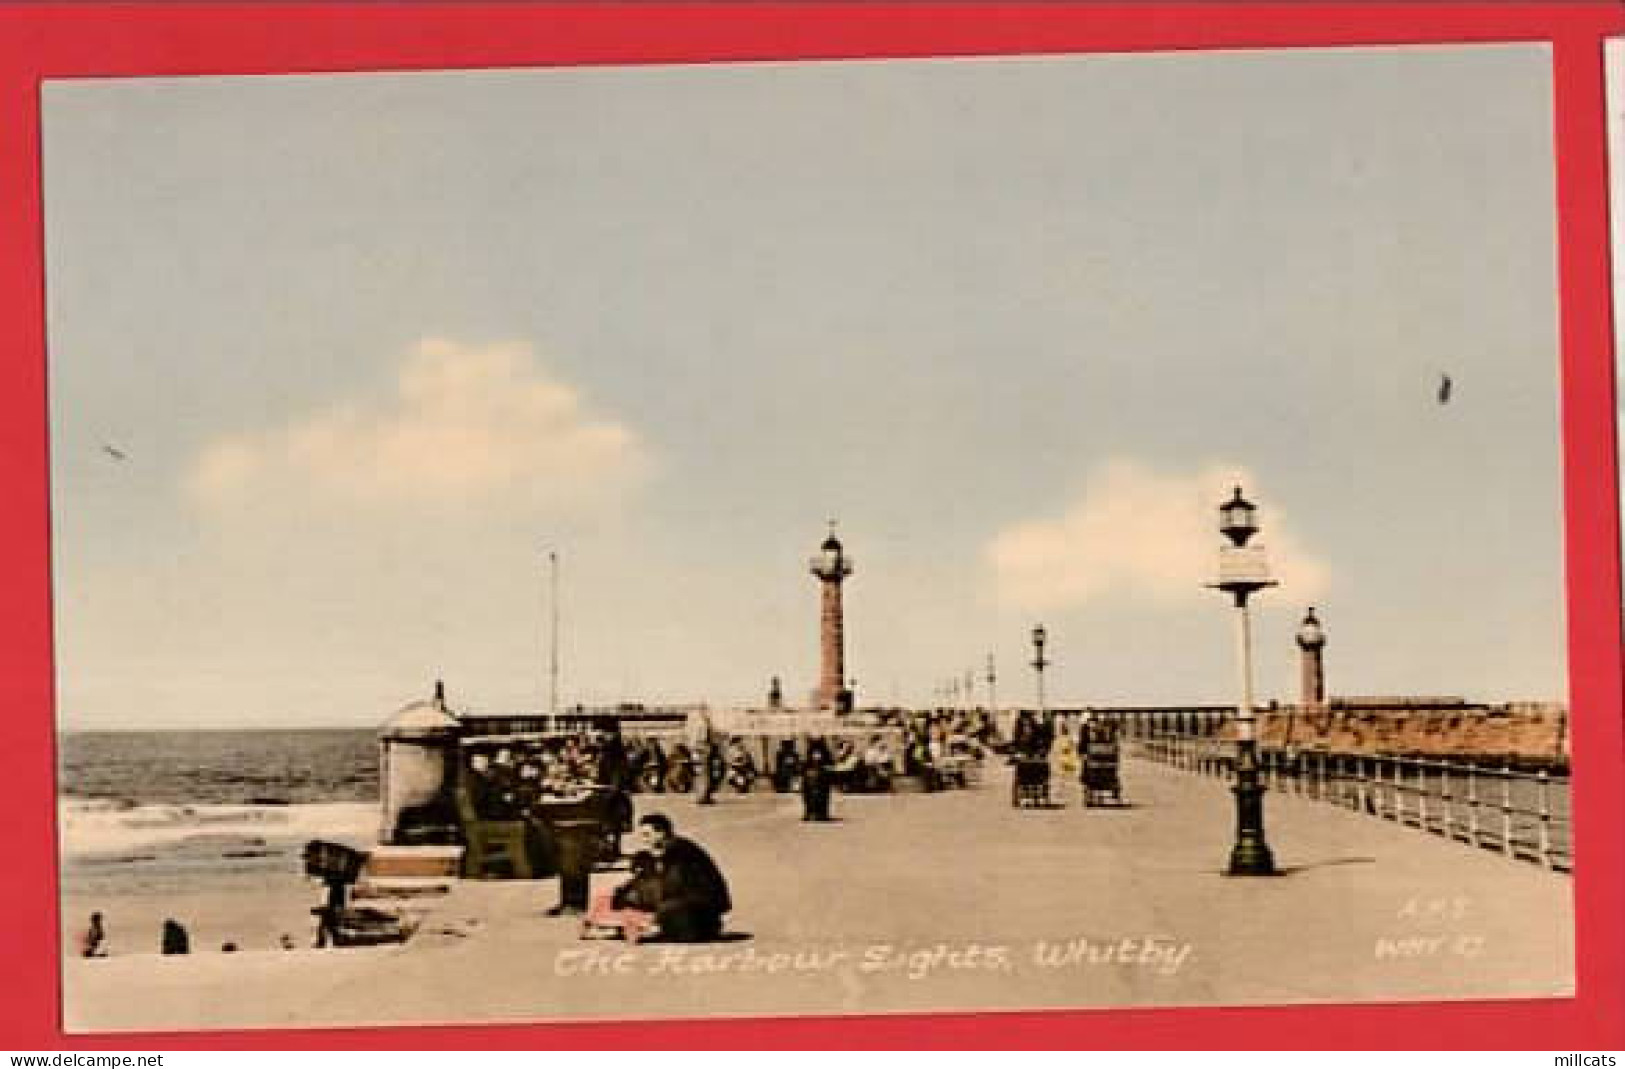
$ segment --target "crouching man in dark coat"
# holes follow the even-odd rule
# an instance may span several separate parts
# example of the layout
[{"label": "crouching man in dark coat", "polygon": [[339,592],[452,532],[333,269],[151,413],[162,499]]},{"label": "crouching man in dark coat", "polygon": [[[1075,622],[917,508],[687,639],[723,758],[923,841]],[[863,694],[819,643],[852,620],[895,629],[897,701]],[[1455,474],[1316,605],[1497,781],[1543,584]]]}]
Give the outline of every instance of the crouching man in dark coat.
[{"label": "crouching man in dark coat", "polygon": [[726,882],[720,870],[706,851],[693,841],[675,835],[672,821],[662,814],[650,814],[639,820],[639,832],[647,849],[657,858],[660,877],[660,892],[655,914],[659,940],[674,942],[703,942],[715,940],[721,935],[723,916],[731,910],[732,904]]}]

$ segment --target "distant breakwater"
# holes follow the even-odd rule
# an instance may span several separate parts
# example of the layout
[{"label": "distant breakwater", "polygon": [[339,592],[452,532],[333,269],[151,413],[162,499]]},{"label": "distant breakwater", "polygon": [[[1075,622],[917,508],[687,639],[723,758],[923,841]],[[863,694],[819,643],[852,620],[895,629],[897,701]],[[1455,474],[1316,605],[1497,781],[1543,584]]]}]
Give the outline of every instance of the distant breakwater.
[{"label": "distant breakwater", "polygon": [[1568,709],[1561,703],[1527,702],[1487,705],[1386,700],[1334,699],[1323,706],[1282,706],[1262,713],[1260,725],[1260,744],[1268,748],[1325,750],[1334,753],[1393,756],[1504,764],[1530,768],[1567,769],[1569,752]]},{"label": "distant breakwater", "polygon": [[[1554,702],[1475,703],[1456,697],[1334,697],[1320,703],[1292,704],[1273,702],[1258,709],[1259,745],[1268,750],[1310,750],[1355,756],[1385,756],[1442,759],[1555,771],[1567,770],[1570,750],[1569,715],[1566,704]],[[1234,704],[1205,704],[1178,706],[1094,706],[1054,709],[1074,722],[1079,715],[1115,723],[1126,738],[1184,738],[1234,740]]]}]

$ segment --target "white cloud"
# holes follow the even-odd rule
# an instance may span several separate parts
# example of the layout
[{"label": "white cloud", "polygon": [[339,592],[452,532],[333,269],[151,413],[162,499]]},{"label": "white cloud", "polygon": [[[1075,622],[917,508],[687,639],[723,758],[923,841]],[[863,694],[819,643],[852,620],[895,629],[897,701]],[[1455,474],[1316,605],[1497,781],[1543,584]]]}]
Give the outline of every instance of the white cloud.
[{"label": "white cloud", "polygon": [[[1257,486],[1244,470],[1214,462],[1197,472],[1161,473],[1132,460],[1117,459],[1098,466],[1087,479],[1083,494],[1057,517],[1020,521],[999,532],[986,549],[1000,600],[1015,608],[1034,610],[1065,608],[1108,599],[1149,600],[1160,602],[1192,601],[1212,594],[1203,588],[1217,570],[1217,507],[1235,485]],[[1261,534],[1255,539],[1266,546],[1275,576],[1299,598],[1317,597],[1328,583],[1328,567],[1296,544],[1288,521],[1265,494],[1250,497],[1260,508]]]},{"label": "white cloud", "polygon": [[548,375],[522,343],[475,347],[440,339],[423,340],[402,364],[392,390],[378,397],[350,399],[309,414],[283,427],[231,435],[211,442],[196,459],[185,480],[188,493],[205,504],[221,505],[277,489],[326,494],[348,500],[419,504],[430,501],[460,502],[497,495],[525,497],[544,505],[572,504],[622,489],[648,467],[646,453],[636,434],[625,425],[590,410],[574,387]]}]

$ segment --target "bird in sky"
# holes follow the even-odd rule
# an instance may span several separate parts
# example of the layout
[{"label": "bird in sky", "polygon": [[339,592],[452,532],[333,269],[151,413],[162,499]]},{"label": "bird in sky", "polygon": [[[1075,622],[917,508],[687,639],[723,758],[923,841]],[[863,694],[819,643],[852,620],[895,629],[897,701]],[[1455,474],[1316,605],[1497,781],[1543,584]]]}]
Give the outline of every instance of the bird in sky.
[{"label": "bird in sky", "polygon": [[113,446],[104,442],[101,446],[103,452],[113,459],[121,462],[127,460],[127,456],[124,452]]},{"label": "bird in sky", "polygon": [[1436,397],[1439,404],[1446,404],[1450,401],[1452,393],[1453,385],[1451,377],[1447,374],[1442,374],[1437,391]]}]

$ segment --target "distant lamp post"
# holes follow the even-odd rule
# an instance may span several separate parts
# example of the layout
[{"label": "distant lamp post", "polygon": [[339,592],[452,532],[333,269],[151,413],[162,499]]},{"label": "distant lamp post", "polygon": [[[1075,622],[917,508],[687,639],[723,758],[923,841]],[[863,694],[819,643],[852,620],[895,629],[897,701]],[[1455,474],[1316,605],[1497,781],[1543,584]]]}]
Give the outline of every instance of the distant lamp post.
[{"label": "distant lamp post", "polygon": [[1220,530],[1231,543],[1220,548],[1218,581],[1210,585],[1231,595],[1236,609],[1240,694],[1237,715],[1237,754],[1234,792],[1236,799],[1236,835],[1227,870],[1232,876],[1267,876],[1276,874],[1273,858],[1265,838],[1263,804],[1264,789],[1259,776],[1256,721],[1252,689],[1251,632],[1247,598],[1255,592],[1277,584],[1270,576],[1263,546],[1247,544],[1258,529],[1255,506],[1246,500],[1239,485],[1230,500],[1220,506]]},{"label": "distant lamp post", "polygon": [[1047,706],[1044,685],[1044,670],[1051,662],[1046,659],[1045,653],[1048,636],[1046,628],[1041,623],[1033,628],[1031,638],[1034,649],[1034,659],[1031,666],[1035,669],[1038,712],[1042,721],[1048,724],[1050,716]]},{"label": "distant lamp post", "polygon": [[988,653],[986,657],[985,680],[987,684],[988,700],[988,715],[996,720],[998,709],[996,697],[996,677],[995,658],[993,653]]}]

